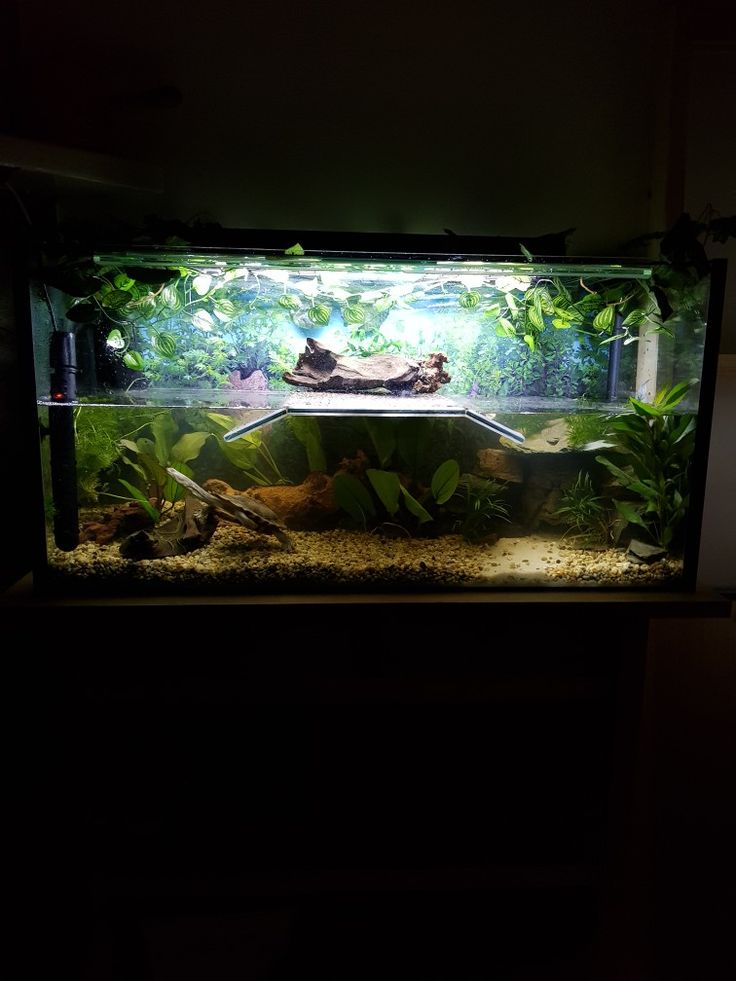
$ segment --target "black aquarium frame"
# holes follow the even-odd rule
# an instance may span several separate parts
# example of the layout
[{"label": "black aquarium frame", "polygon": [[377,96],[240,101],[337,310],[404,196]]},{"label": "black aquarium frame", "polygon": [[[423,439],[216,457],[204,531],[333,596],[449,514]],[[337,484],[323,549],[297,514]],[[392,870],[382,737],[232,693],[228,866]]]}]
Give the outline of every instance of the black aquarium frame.
[{"label": "black aquarium frame", "polygon": [[[129,255],[175,254],[284,256],[285,251],[298,243],[303,250],[303,257],[388,261],[486,261],[490,263],[579,265],[584,264],[620,264],[634,269],[661,265],[661,260],[612,256],[569,256],[564,253],[569,231],[534,237],[501,237],[294,230],[197,228],[188,230],[189,242],[110,240],[84,243],[73,254],[81,260],[99,252],[124,251]],[[727,269],[726,259],[714,259],[709,261],[711,277],[699,400],[697,434],[691,474],[691,493],[683,555],[683,574],[678,583],[659,586],[624,585],[613,587],[565,586],[540,588],[552,596],[568,591],[577,594],[678,593],[695,591],[696,586]],[[28,398],[23,400],[20,422],[29,452],[23,463],[30,476],[29,491],[36,517],[32,538],[34,592],[40,595],[79,595],[80,588],[61,583],[50,573],[47,562],[46,533],[31,311],[31,288],[42,281],[39,270],[28,253],[17,255],[13,273],[22,380]],[[408,598],[421,593],[449,593],[479,597],[510,593],[539,594],[540,586],[486,587],[402,587],[394,591]],[[115,588],[113,582],[84,585],[83,592],[98,595],[142,595],[143,586]],[[378,595],[379,588],[341,588],[333,583],[328,589],[308,585],[291,593],[308,595],[354,592]],[[161,596],[185,593],[212,595],[216,590],[179,585],[169,589],[158,583],[155,592]],[[273,585],[268,588],[248,586],[219,590],[233,595],[275,593]],[[531,259],[518,247],[528,249]]]}]

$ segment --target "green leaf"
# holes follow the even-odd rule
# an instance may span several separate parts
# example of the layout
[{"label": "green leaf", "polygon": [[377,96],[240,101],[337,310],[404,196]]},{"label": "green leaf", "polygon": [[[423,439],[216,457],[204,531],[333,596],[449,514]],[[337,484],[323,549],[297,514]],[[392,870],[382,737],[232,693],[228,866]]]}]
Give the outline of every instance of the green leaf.
[{"label": "green leaf", "polygon": [[207,412],[206,416],[218,426],[227,431],[234,428],[234,421],[233,417],[220,413]]},{"label": "green leaf", "polygon": [[284,250],[284,254],[288,256],[304,256],[304,249],[299,243],[295,243],[294,245]]},{"label": "green leaf", "polygon": [[155,347],[159,354],[165,359],[169,360],[175,357],[177,349],[177,344],[176,339],[172,333],[168,332],[162,332],[155,335]]},{"label": "green leaf", "polygon": [[536,305],[527,309],[527,313],[528,319],[534,328],[540,331],[544,329],[545,324],[541,309],[537,309]]},{"label": "green leaf", "polygon": [[105,308],[113,311],[118,310],[129,302],[131,298],[129,293],[125,290],[120,290],[116,289],[106,294],[102,299],[102,304]]},{"label": "green leaf", "polygon": [[124,349],[126,345],[126,342],[122,335],[121,331],[119,329],[115,328],[108,333],[106,340],[106,345],[114,351],[119,351]]},{"label": "green leaf", "polygon": [[659,491],[648,484],[639,480],[634,480],[629,483],[629,489],[633,491],[649,501],[656,501],[659,497]]},{"label": "green leaf", "polygon": [[237,314],[237,308],[234,302],[226,298],[217,298],[214,302],[214,313],[217,318],[224,322],[228,322],[234,318]]},{"label": "green leaf", "polygon": [[139,371],[143,370],[144,366],[144,359],[140,352],[133,350],[127,350],[123,356],[123,362],[125,366],[132,370]]},{"label": "green leaf", "polygon": [[522,338],[532,352],[535,350],[535,341],[534,336],[529,334],[525,334]]},{"label": "green leaf", "polygon": [[677,444],[687,436],[693,433],[696,428],[696,422],[694,417],[690,415],[685,415],[680,421],[676,428],[673,430],[672,435],[673,444]]},{"label": "green leaf", "polygon": [[177,311],[182,307],[183,303],[182,298],[175,285],[170,284],[163,288],[160,295],[161,300],[165,307],[172,311]]},{"label": "green leaf", "polygon": [[178,435],[178,428],[172,416],[167,412],[161,412],[154,417],[150,427],[154,442],[154,454],[161,467],[166,467],[170,459],[172,446]]},{"label": "green leaf", "polygon": [[333,493],[338,504],[357,522],[365,527],[367,516],[375,516],[375,508],[370,494],[365,486],[354,475],[341,472],[334,475],[332,486]]},{"label": "green leaf", "polygon": [[381,467],[387,467],[393,455],[396,445],[396,421],[389,419],[364,419],[365,428],[371,439]]},{"label": "green leaf", "polygon": [[627,473],[607,458],[602,456],[596,456],[594,460],[604,466],[626,487],[633,479],[631,475]]},{"label": "green leaf", "polygon": [[642,414],[652,418],[660,418],[662,414],[662,410],[655,406],[641,401],[633,397],[630,397],[629,402],[640,415]]},{"label": "green leaf", "polygon": [[301,416],[294,416],[290,415],[287,420],[292,431],[304,448],[306,452],[310,472],[319,471],[324,473],[327,469],[326,459],[322,444],[321,433],[318,421],[315,417]]},{"label": "green leaf", "polygon": [[533,262],[534,258],[530,251],[522,244],[524,243],[519,243],[520,250],[529,262]]},{"label": "green leaf", "polygon": [[214,325],[214,321],[212,316],[207,310],[200,308],[195,311],[192,316],[192,322],[195,327],[206,332],[211,331]]},{"label": "green leaf", "polygon": [[431,482],[431,492],[437,504],[440,505],[444,504],[451,498],[458,486],[460,475],[460,468],[458,462],[453,459],[448,459],[439,465],[432,477]]},{"label": "green leaf", "polygon": [[648,530],[648,526],[643,519],[641,515],[634,505],[627,501],[615,500],[614,504],[617,510],[628,523],[637,525]]},{"label": "green leaf", "polygon": [[420,524],[433,520],[432,515],[408,492],[404,486],[400,484],[400,491],[404,499],[405,506],[418,520]]},{"label": "green leaf", "polygon": [[137,502],[154,523],[158,523],[160,519],[160,513],[150,502],[148,498],[137,488],[124,479],[119,478],[119,481],[129,493],[133,499]]},{"label": "green leaf", "polygon": [[604,332],[610,331],[613,326],[615,319],[615,308],[612,306],[606,306],[596,314],[593,320],[593,326],[597,331]]},{"label": "green leaf", "polygon": [[395,515],[399,506],[399,498],[401,485],[398,474],[392,471],[369,469],[365,471],[372,486],[385,508],[391,516]]},{"label": "green leaf", "polygon": [[170,454],[172,459],[184,463],[196,459],[205,443],[209,439],[211,434],[206,432],[192,432],[184,434],[172,447]]},{"label": "green leaf", "polygon": [[622,326],[626,327],[633,326],[639,326],[646,318],[646,312],[639,309],[635,309],[628,313],[622,322]]},{"label": "green leaf", "polygon": [[697,384],[699,380],[697,378],[693,378],[662,389],[655,398],[654,404],[663,412],[668,412],[679,404],[692,387]]},{"label": "green leaf", "polygon": [[225,283],[229,282],[233,280],[243,278],[243,279],[248,277],[250,273],[248,267],[239,267],[228,271],[224,275],[223,279]]},{"label": "green leaf", "polygon": [[200,274],[193,279],[192,286],[195,292],[201,297],[206,295],[210,289],[212,281],[212,277],[207,274]]},{"label": "green leaf", "polygon": [[307,317],[315,326],[326,326],[330,320],[331,312],[330,307],[323,303],[312,305],[307,311]]}]

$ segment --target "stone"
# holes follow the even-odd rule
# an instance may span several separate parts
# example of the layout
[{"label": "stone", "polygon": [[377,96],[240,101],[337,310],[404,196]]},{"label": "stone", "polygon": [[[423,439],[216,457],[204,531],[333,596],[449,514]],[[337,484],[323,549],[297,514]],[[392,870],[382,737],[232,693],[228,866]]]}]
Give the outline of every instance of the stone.
[{"label": "stone", "polygon": [[243,376],[240,369],[234,369],[228,377],[228,382],[231,387],[238,390],[249,391],[266,391],[268,388],[268,379],[262,370],[257,369],[246,376]]},{"label": "stone", "polygon": [[477,472],[482,476],[511,483],[523,483],[524,479],[522,456],[503,449],[495,449],[489,448],[479,450],[477,455],[478,459],[478,467]]},{"label": "stone", "polygon": [[248,495],[266,505],[275,513],[287,528],[297,530],[314,530],[329,526],[340,510],[332,492],[332,480],[326,474],[319,472],[311,472],[301,485],[280,485],[249,488]]},{"label": "stone", "polygon": [[658,546],[645,543],[635,539],[631,539],[625,556],[630,560],[642,564],[650,565],[666,557],[667,553],[665,549]]}]

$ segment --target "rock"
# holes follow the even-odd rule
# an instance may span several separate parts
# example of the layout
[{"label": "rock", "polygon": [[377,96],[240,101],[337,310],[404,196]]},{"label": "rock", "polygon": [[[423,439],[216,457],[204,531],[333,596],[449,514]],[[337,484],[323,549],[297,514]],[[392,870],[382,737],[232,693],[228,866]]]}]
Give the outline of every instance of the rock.
[{"label": "rock", "polygon": [[544,453],[566,451],[569,446],[569,438],[567,422],[564,418],[551,420],[547,426],[539,432],[527,438],[524,445],[526,449]]},{"label": "rock", "polygon": [[581,470],[587,470],[590,465],[590,459],[578,453],[571,452],[564,454],[547,454],[535,453],[524,458],[526,462],[526,479],[522,489],[521,510],[523,522],[534,531],[542,525],[552,527],[561,527],[564,523],[563,518],[556,513],[561,505],[563,492],[574,484]]},{"label": "rock", "polygon": [[[104,545],[108,544],[118,537],[129,535],[138,530],[148,527],[152,524],[152,519],[136,502],[116,506],[110,511],[102,515],[98,521],[89,521],[83,525],[80,534],[80,543],[89,542],[94,542],[99,545]],[[156,502],[152,500],[154,507]]]},{"label": "rock", "polygon": [[645,543],[635,539],[631,539],[625,556],[630,560],[637,563],[650,565],[666,557],[666,550],[658,546]]},{"label": "rock", "polygon": [[333,496],[331,478],[320,472],[311,472],[301,485],[283,485],[250,488],[248,492],[249,496],[269,507],[289,529],[300,530],[313,530],[330,526],[333,517],[341,511]]},{"label": "rock", "polygon": [[231,387],[239,390],[252,391],[264,391],[268,389],[268,380],[264,372],[258,368],[243,378],[240,369],[235,369],[228,377],[228,382]]},{"label": "rock", "polygon": [[478,450],[478,473],[483,476],[512,483],[523,483],[524,479],[522,460],[521,456],[512,452],[502,449],[489,449]]}]

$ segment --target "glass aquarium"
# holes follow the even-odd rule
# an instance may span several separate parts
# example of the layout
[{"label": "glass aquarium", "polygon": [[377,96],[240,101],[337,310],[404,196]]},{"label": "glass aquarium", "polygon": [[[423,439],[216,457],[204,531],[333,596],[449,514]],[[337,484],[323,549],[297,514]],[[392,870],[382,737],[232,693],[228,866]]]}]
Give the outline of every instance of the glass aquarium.
[{"label": "glass aquarium", "polygon": [[298,246],[285,250],[107,249],[45,269],[32,282],[31,305],[46,548],[35,573],[41,586],[58,591],[174,592],[381,591],[548,588],[676,588],[694,583],[717,340],[710,275],[687,274],[650,262],[492,257],[483,255],[312,253]]}]

